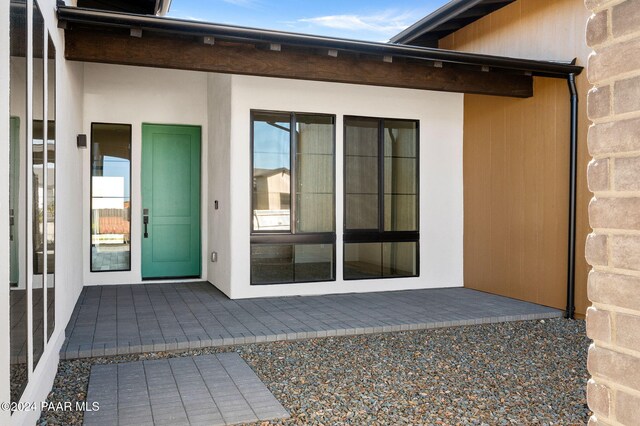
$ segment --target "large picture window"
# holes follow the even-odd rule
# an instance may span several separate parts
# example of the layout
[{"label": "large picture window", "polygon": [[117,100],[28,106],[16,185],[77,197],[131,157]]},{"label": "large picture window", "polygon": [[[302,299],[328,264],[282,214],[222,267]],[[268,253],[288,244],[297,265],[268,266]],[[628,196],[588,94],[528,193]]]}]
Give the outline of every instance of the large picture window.
[{"label": "large picture window", "polygon": [[419,275],[418,261],[419,239],[418,184],[419,162],[418,149],[418,121],[357,117],[344,117],[345,162],[344,279],[410,277]]},{"label": "large picture window", "polygon": [[131,171],[131,126],[123,124],[111,124],[93,123],[91,138],[91,272],[110,271],[127,271],[131,269],[130,260],[130,195],[131,185],[130,181]]},{"label": "large picture window", "polygon": [[329,281],[335,279],[335,122],[334,116],[328,115],[254,111],[252,115],[252,193],[251,284],[272,284],[302,282]]}]

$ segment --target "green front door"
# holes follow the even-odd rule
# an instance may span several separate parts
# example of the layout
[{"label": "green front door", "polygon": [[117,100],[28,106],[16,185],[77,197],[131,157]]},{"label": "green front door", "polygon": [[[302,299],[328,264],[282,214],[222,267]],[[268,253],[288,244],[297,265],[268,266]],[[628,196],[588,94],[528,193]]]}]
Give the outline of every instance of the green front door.
[{"label": "green front door", "polygon": [[200,156],[201,134],[200,127],[190,126],[143,124],[142,129],[142,207],[143,211],[142,240],[142,275],[143,279],[156,278],[201,277],[200,202]]}]

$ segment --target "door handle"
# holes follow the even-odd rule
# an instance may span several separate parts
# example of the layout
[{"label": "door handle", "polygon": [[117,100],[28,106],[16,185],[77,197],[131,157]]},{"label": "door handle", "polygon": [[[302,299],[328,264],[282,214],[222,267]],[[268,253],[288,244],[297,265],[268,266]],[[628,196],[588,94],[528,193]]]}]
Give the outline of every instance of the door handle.
[{"label": "door handle", "polygon": [[13,241],[14,239],[13,231],[14,231],[15,214],[13,208],[11,208],[10,211],[10,241]]},{"label": "door handle", "polygon": [[147,209],[143,209],[143,214],[144,234],[144,238],[148,238],[148,232],[149,214],[149,210]]}]

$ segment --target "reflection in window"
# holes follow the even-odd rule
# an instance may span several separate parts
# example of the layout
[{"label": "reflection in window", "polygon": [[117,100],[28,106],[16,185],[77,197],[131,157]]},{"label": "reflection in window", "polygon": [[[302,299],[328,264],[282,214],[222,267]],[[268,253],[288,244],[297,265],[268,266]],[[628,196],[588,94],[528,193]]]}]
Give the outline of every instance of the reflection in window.
[{"label": "reflection in window", "polygon": [[334,232],[334,168],[333,117],[308,115],[296,115],[296,208],[296,233],[317,232]]},{"label": "reflection in window", "polygon": [[49,340],[55,328],[55,261],[56,187],[56,86],[56,79],[55,62],[56,56],[55,47],[49,34],[48,39],[48,58],[47,62],[48,82],[47,88],[48,96],[48,106],[47,110],[48,118],[47,147],[47,171],[48,175],[47,184],[47,262],[48,267],[46,280],[47,284],[47,341]]},{"label": "reflection in window", "polygon": [[252,244],[251,251],[252,284],[260,284],[329,281],[334,279],[334,244]]},{"label": "reflection in window", "polygon": [[10,1],[10,109],[9,168],[9,225],[10,273],[9,277],[10,299],[10,402],[14,403],[19,401],[26,386],[28,378],[28,355],[30,350],[28,344],[27,313],[28,309],[26,259],[26,226],[30,221],[26,216],[26,179],[24,173],[25,155],[27,148],[27,33],[27,22],[26,3],[22,1]]},{"label": "reflection in window", "polygon": [[418,227],[417,202],[417,130],[416,121],[384,120],[384,231],[417,231]]},{"label": "reflection in window", "polygon": [[335,280],[335,260],[334,139],[335,129],[333,116],[309,114],[254,112],[252,116],[253,176],[252,205],[251,284],[264,284],[325,281]]},{"label": "reflection in window", "polygon": [[32,263],[33,267],[32,282],[32,310],[33,364],[35,368],[44,350],[44,320],[45,310],[43,290],[46,257],[45,200],[45,182],[46,176],[44,172],[45,156],[44,141],[45,137],[44,120],[44,93],[45,89],[44,70],[44,20],[37,2],[33,2],[33,36],[32,111],[32,192],[31,196],[32,204]]},{"label": "reflection in window", "polygon": [[345,221],[347,229],[379,229],[379,143],[379,124],[378,119],[354,118],[345,120],[345,148]]},{"label": "reflection in window", "polygon": [[356,279],[418,276],[418,244],[419,240],[418,225],[418,125],[417,121],[353,117],[345,117],[345,226],[344,279]]},{"label": "reflection in window", "polygon": [[381,278],[400,277],[411,277],[417,275],[417,242],[392,242],[390,243],[353,243],[345,244],[345,252],[344,273],[345,279]]},{"label": "reflection in window", "polygon": [[[33,204],[34,219],[33,226],[33,286],[34,326],[36,323],[39,329],[34,328],[34,350],[44,345],[44,322],[44,316],[47,315],[47,342],[55,325],[55,293],[54,289],[55,281],[55,124],[54,120],[49,120],[45,130],[43,120],[33,120],[33,179],[33,187],[34,191]],[[45,282],[47,290],[46,308],[44,296]],[[47,142],[47,152],[44,151],[44,140],[46,136]],[[48,108],[50,118],[52,110]],[[47,190],[45,195],[44,188],[46,184]],[[47,168],[43,167],[46,162]]]},{"label": "reflection in window", "polygon": [[101,124],[93,123],[92,127],[91,144],[91,272],[130,270],[130,197],[131,126],[119,124]]},{"label": "reflection in window", "polygon": [[253,231],[290,231],[290,214],[291,206],[290,179],[291,175],[290,154],[290,118],[288,114],[258,114],[254,115],[253,140],[254,160],[253,173]]}]

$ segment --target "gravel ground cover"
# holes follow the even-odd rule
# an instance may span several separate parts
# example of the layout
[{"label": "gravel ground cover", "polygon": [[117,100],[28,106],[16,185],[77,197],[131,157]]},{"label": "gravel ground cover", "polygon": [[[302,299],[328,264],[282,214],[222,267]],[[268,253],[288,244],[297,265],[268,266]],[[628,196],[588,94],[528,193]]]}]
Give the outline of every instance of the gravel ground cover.
[{"label": "gravel ground cover", "polygon": [[[232,351],[238,352],[290,413],[292,418],[274,424],[300,425],[437,424],[503,425],[518,424],[585,424],[591,414],[586,406],[585,389],[587,379],[586,360],[589,341],[585,336],[584,322],[557,319],[379,334],[269,343],[220,348],[62,361],[48,402],[81,401],[85,399],[91,365]],[[44,412],[38,424],[74,425],[82,423],[82,413],[71,411]]]}]

